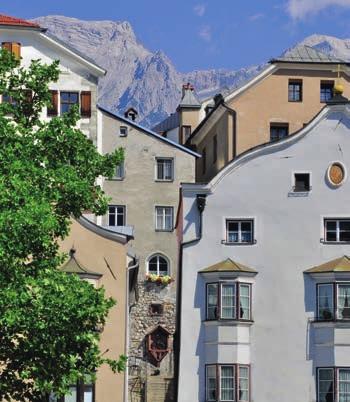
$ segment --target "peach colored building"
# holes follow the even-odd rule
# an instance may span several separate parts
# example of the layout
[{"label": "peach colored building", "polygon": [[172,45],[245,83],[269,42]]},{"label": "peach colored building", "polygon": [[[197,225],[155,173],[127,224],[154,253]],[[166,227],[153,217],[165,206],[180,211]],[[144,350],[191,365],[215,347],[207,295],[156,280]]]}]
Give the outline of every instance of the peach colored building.
[{"label": "peach colored building", "polygon": [[[86,219],[82,218],[77,221],[73,220],[69,236],[61,244],[61,249],[70,256],[62,268],[65,272],[78,274],[82,279],[87,280],[98,287],[104,287],[106,291],[106,296],[113,298],[118,302],[110,311],[105,328],[102,333],[100,348],[102,352],[106,350],[105,357],[114,358],[127,353],[128,325],[128,315],[129,305],[128,301],[129,287],[133,290],[133,278],[137,276],[137,263],[135,258],[131,256],[127,248],[130,237],[98,226]],[[106,366],[102,366],[97,373],[97,380],[95,384],[71,385],[72,394],[64,398],[64,402],[127,402],[127,371],[116,375]]]},{"label": "peach colored building", "polygon": [[[196,181],[201,182],[210,180],[234,158],[238,155],[258,145],[283,138],[300,130],[324,107],[326,102],[332,98],[334,85],[341,84],[344,88],[344,96],[350,97],[350,74],[349,64],[307,46],[299,46],[287,52],[281,57],[271,60],[259,75],[228,93],[203,101],[200,108],[194,100],[192,108],[179,106],[176,113],[154,128],[165,136],[176,137],[176,132],[181,143],[184,137],[180,134],[184,131],[192,133],[186,139],[186,145],[191,147],[201,154],[202,158],[197,160],[196,169]],[[184,129],[181,125],[185,118],[188,127]],[[184,88],[188,91],[194,90],[187,84]]]}]

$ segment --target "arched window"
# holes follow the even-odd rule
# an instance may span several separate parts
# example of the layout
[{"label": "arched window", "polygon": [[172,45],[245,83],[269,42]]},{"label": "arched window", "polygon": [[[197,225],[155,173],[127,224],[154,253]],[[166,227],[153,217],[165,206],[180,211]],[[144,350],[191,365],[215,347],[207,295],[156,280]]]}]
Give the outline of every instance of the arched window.
[{"label": "arched window", "polygon": [[148,273],[151,274],[155,274],[161,276],[169,275],[169,262],[167,258],[159,254],[158,254],[151,256],[148,261]]}]

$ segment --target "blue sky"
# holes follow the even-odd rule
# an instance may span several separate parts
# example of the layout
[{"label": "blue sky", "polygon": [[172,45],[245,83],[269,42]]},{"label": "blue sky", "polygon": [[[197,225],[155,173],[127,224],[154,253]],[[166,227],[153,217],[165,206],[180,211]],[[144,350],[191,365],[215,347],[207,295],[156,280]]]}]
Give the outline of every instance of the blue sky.
[{"label": "blue sky", "polygon": [[162,50],[168,55],[178,69],[183,72],[198,69],[220,68],[235,69],[262,62],[280,54],[285,49],[313,33],[325,34],[345,38],[350,37],[350,0],[172,0],[135,0],[131,1],[111,0],[62,0],[58,1],[40,0],[5,0],[1,5],[0,13],[27,18],[51,14],[57,14],[92,20],[126,20],[131,23],[139,40],[150,50]]}]

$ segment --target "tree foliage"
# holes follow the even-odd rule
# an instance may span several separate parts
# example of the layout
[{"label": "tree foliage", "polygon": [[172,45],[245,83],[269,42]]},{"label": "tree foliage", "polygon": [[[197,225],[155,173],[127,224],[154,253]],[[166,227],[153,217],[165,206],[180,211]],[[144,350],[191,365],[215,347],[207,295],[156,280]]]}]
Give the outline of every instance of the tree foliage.
[{"label": "tree foliage", "polygon": [[42,109],[50,104],[49,84],[59,79],[59,62],[46,65],[37,60],[25,68],[5,49],[0,54],[0,92],[7,101],[0,104],[0,346],[0,400],[42,400],[44,394],[63,395],[68,387],[88,375],[93,375],[100,364],[108,363],[115,372],[123,369],[125,358],[113,361],[104,358],[99,348],[99,327],[103,326],[114,301],[105,297],[104,290],[95,288],[75,275],[68,275],[58,270],[65,257],[59,253],[58,240],[64,238],[69,232],[71,217],[80,217],[83,210],[90,210],[97,214],[106,213],[107,201],[100,187],[95,184],[98,176],[112,177],[116,165],[122,160],[124,152],[120,149],[109,155],[100,155],[91,141],[77,128],[78,112],[74,108],[66,114],[46,120],[42,118]]}]

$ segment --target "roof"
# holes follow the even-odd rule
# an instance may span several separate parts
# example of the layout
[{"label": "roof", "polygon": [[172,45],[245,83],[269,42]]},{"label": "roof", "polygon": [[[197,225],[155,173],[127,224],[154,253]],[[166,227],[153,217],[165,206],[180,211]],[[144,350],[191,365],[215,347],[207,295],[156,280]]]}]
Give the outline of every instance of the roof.
[{"label": "roof", "polygon": [[111,230],[111,228],[109,227],[104,227],[97,225],[85,216],[81,216],[77,221],[84,227],[89,230],[105,238],[124,244],[126,244],[129,240],[134,238],[133,234],[127,233],[123,233],[115,229],[121,229],[121,227]]},{"label": "roof", "polygon": [[98,109],[112,117],[123,122],[124,123],[129,125],[142,132],[168,144],[169,145],[177,148],[182,151],[187,153],[195,157],[201,157],[201,155],[184,146],[177,143],[168,139],[168,138],[164,137],[157,133],[138,124],[133,121],[126,118],[117,113],[112,112],[98,105]]},{"label": "roof", "polygon": [[343,64],[348,64],[345,61],[329,55],[324,53],[309,46],[300,45],[288,50],[281,56],[277,58],[272,59],[269,63],[280,62],[285,62],[308,63],[320,63]]},{"label": "roof", "polygon": [[25,27],[30,28],[41,29],[40,25],[26,20],[2,14],[0,14],[0,25],[10,26],[19,27]]},{"label": "roof", "polygon": [[187,85],[184,89],[184,94],[179,104],[180,109],[181,108],[198,108],[202,107],[200,102],[195,94],[193,87],[188,84]]},{"label": "roof", "polygon": [[208,267],[198,272],[201,272],[199,273],[218,272],[240,272],[253,273],[257,273],[257,271],[242,264],[238,263],[234,261],[229,258],[227,258],[227,259],[218,263]]},{"label": "roof", "polygon": [[312,268],[305,271],[305,273],[320,273],[341,272],[350,272],[350,258],[345,255],[341,257]]},{"label": "roof", "polygon": [[64,265],[60,267],[60,270],[67,273],[74,273],[79,275],[83,275],[99,277],[103,275],[102,274],[95,272],[92,271],[86,268],[76,259],[75,255],[75,251],[73,248],[70,252],[70,258]]},{"label": "roof", "polygon": [[179,112],[174,112],[176,113],[173,113],[165,119],[152,128],[152,130],[158,132],[158,133],[167,132],[175,128],[179,127],[180,123],[179,116]]}]

